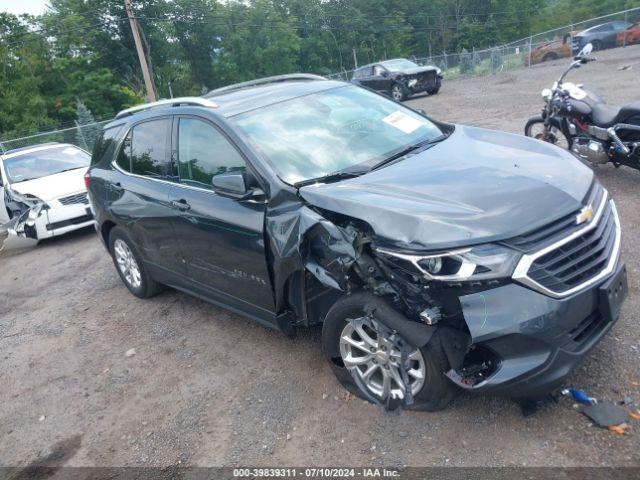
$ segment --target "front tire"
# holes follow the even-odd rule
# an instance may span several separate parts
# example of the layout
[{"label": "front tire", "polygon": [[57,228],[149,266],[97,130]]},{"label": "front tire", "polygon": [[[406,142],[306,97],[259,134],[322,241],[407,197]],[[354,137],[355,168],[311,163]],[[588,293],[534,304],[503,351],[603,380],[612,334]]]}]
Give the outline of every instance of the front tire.
[{"label": "front tire", "polygon": [[528,120],[525,126],[524,132],[526,136],[548,142],[566,150],[570,150],[572,145],[572,138],[566,135],[563,130],[558,124],[552,125],[545,138],[544,131],[544,119],[540,116],[535,116]]},{"label": "front tire", "polygon": [[[403,390],[405,383],[398,381],[398,352],[395,347],[401,342],[407,344],[401,337],[391,342],[385,330],[383,319],[378,319],[374,311],[372,317],[367,318],[366,307],[378,304],[385,301],[367,292],[358,292],[340,299],[329,311],[324,321],[322,335],[322,346],[323,352],[339,382],[349,391],[358,397],[368,400],[370,396],[375,397],[382,405],[386,402],[390,392]],[[406,372],[415,402],[407,408],[416,410],[435,411],[445,408],[455,396],[457,388],[443,375],[450,367],[436,331],[430,341],[424,346],[418,349],[414,348],[408,355],[410,367]],[[368,391],[364,393],[356,383],[347,367],[356,365],[362,383]]]},{"label": "front tire", "polygon": [[162,286],[159,283],[152,279],[145,267],[139,254],[123,228],[115,226],[110,232],[109,239],[109,249],[116,269],[122,281],[132,294],[139,298],[148,298],[154,296],[162,290]]},{"label": "front tire", "polygon": [[391,98],[397,102],[401,102],[407,98],[407,92],[405,88],[405,87],[400,84],[396,83],[394,83],[391,88],[390,93]]}]

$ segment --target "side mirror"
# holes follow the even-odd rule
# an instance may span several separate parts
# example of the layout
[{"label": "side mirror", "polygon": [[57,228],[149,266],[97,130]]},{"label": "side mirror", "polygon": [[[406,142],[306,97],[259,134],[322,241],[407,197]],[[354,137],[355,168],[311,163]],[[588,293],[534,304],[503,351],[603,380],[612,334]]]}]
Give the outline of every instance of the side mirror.
[{"label": "side mirror", "polygon": [[239,198],[245,195],[247,191],[244,177],[241,172],[228,172],[230,173],[225,173],[214,176],[212,180],[212,186],[214,191],[219,194],[225,196],[230,196],[235,198]]},{"label": "side mirror", "polygon": [[245,181],[245,175],[241,172],[229,172],[214,176],[212,180],[212,186],[215,193],[219,195],[239,200],[258,199],[264,198],[265,194],[263,190],[259,188],[247,188],[247,185]]}]

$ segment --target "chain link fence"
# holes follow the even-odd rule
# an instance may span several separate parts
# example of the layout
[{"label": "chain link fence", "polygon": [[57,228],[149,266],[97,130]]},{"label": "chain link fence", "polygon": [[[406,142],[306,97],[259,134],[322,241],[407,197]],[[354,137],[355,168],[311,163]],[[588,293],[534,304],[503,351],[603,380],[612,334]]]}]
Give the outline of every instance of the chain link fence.
[{"label": "chain link fence", "polygon": [[104,125],[111,120],[107,120],[94,123],[44,132],[30,135],[21,136],[17,138],[7,139],[0,138],[0,154],[13,149],[38,145],[53,142],[73,144],[91,153],[95,142]]},{"label": "chain link fence", "polygon": [[[441,69],[445,78],[454,78],[461,75],[470,76],[477,76],[488,75],[523,67],[527,67],[544,62],[572,56],[573,36],[584,30],[603,23],[614,22],[636,23],[640,21],[640,7],[637,7],[575,23],[527,37],[504,45],[479,50],[473,49],[456,53],[448,53],[427,57],[410,57],[410,59],[419,65],[432,65]],[[612,44],[604,42],[594,46],[603,48],[624,47],[632,43],[640,43],[640,34],[633,34],[626,30],[622,30],[616,33],[616,37]],[[351,79],[354,70],[345,70],[327,76],[328,78],[346,81]]]}]

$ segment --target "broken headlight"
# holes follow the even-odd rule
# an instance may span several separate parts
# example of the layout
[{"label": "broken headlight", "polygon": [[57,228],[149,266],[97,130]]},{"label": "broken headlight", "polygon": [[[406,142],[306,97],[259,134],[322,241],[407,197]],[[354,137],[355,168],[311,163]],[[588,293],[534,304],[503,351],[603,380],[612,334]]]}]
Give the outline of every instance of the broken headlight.
[{"label": "broken headlight", "polygon": [[379,248],[375,250],[389,261],[396,264],[405,270],[416,271],[428,280],[449,281],[485,280],[510,277],[521,256],[518,252],[496,244],[486,244],[467,248],[430,254],[410,254]]}]

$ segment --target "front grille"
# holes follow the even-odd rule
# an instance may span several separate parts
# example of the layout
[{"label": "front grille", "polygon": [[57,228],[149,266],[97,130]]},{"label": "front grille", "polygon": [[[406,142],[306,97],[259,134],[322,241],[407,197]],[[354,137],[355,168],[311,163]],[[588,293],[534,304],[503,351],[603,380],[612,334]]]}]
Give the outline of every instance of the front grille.
[{"label": "front grille", "polygon": [[61,198],[59,200],[60,203],[65,206],[77,204],[83,204],[88,205],[89,201],[86,193],[85,192]]},{"label": "front grille", "polygon": [[587,281],[602,271],[607,265],[616,241],[616,226],[613,209],[608,201],[596,228],[592,229],[535,260],[528,271],[528,276],[537,283],[553,291],[560,292],[569,290]]},{"label": "front grille", "polygon": [[620,243],[620,230],[614,203],[608,198],[605,190],[598,185],[595,192],[590,192],[587,199],[595,211],[593,219],[588,223],[577,224],[576,217],[579,212],[575,212],[529,234],[504,243],[525,252],[516,268],[512,278],[552,297],[562,297],[575,293],[605,277],[611,272],[618,254]]}]

